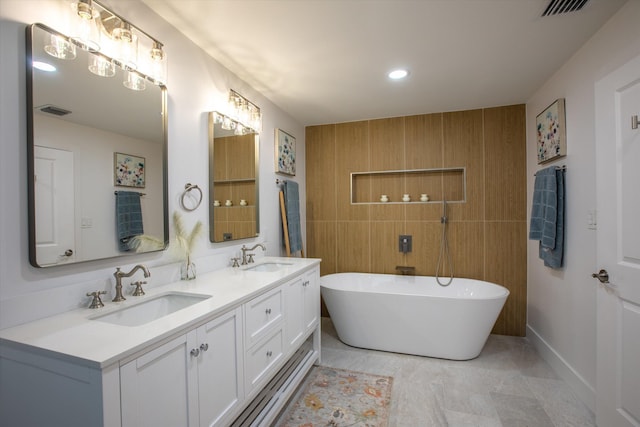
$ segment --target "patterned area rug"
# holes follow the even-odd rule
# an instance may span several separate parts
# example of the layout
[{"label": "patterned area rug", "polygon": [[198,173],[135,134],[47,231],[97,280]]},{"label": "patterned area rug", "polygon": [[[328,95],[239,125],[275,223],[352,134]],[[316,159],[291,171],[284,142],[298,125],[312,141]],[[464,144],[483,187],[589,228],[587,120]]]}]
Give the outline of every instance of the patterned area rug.
[{"label": "patterned area rug", "polygon": [[277,427],[386,427],[388,423],[388,418],[392,384],[393,378],[352,371],[316,366],[311,371],[303,386],[303,391],[299,395],[298,401],[292,405],[280,420]]}]

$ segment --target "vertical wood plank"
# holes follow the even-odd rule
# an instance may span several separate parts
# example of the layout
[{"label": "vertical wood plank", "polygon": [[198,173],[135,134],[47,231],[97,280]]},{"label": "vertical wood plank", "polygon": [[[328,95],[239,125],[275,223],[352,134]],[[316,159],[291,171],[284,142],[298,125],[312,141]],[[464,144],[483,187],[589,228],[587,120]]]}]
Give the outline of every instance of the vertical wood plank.
[{"label": "vertical wood plank", "polygon": [[[467,174],[466,182],[467,200],[465,204],[451,204],[449,213],[452,220],[484,220],[484,171],[482,131],[482,110],[471,110],[458,112],[444,113],[443,119],[444,147],[444,167],[456,167],[465,166]],[[448,194],[448,190],[453,193],[453,189],[444,187],[444,196],[450,200],[458,197],[455,194]],[[457,194],[457,184],[455,190]]]},{"label": "vertical wood plank", "polygon": [[485,204],[487,220],[526,220],[526,168],[522,167],[526,160],[526,117],[525,104],[486,109],[484,114],[485,166],[486,190],[485,194],[486,200]]},{"label": "vertical wood plank", "polygon": [[336,205],[337,197],[336,178],[336,156],[335,125],[324,125],[307,127],[305,133],[305,161],[307,166],[306,171],[306,207],[308,220],[313,221],[323,220],[327,221],[331,220],[335,221],[337,217]]},{"label": "vertical wood plank", "polygon": [[362,121],[360,122],[336,124],[336,154],[335,159],[337,219],[342,221],[347,220],[369,220],[370,214],[370,205],[351,205],[350,184],[351,172],[364,171],[370,170],[368,134],[368,122]]}]

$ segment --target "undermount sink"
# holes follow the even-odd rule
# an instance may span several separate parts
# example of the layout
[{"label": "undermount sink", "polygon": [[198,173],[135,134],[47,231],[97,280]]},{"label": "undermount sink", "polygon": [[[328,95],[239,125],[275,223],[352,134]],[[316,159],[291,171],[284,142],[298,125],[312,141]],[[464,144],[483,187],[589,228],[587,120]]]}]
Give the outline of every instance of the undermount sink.
[{"label": "undermount sink", "polygon": [[266,263],[257,264],[253,266],[245,268],[244,271],[265,272],[275,272],[281,270],[281,269],[292,265],[291,263],[269,262],[264,262]]},{"label": "undermount sink", "polygon": [[95,320],[125,326],[139,326],[158,319],[182,309],[203,301],[211,297],[210,295],[194,294],[173,292],[149,298],[143,302],[111,312],[91,318]]}]

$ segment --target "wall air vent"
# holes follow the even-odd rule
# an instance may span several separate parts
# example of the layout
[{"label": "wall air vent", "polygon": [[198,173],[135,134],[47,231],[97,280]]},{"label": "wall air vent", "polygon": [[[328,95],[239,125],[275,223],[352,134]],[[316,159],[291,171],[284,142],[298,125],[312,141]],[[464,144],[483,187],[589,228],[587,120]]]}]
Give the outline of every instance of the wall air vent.
[{"label": "wall air vent", "polygon": [[590,0],[551,0],[541,16],[549,16],[562,14],[581,10],[586,4]]},{"label": "wall air vent", "polygon": [[39,107],[39,110],[45,113],[46,113],[58,116],[64,116],[71,113],[71,111],[52,105],[45,105],[41,107]]}]

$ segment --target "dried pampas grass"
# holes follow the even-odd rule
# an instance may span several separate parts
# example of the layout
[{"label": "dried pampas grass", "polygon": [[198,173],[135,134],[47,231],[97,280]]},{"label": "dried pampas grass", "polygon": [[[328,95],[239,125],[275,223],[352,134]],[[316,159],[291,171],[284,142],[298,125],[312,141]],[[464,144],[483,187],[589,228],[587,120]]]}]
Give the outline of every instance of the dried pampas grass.
[{"label": "dried pampas grass", "polygon": [[176,211],[173,215],[174,230],[175,232],[176,251],[179,251],[184,259],[188,260],[195,247],[196,240],[201,236],[204,230],[202,222],[198,221],[194,226],[192,230],[188,233],[185,227],[182,216]]}]

